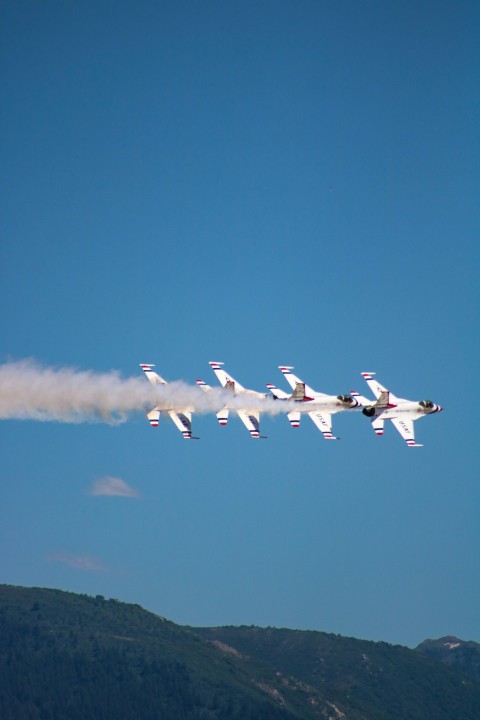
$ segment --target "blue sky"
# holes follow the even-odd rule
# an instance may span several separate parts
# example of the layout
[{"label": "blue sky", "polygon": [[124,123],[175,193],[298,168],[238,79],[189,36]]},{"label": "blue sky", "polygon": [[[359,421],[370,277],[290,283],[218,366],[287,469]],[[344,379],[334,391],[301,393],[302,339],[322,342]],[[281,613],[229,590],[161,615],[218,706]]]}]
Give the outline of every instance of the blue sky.
[{"label": "blue sky", "polygon": [[[408,449],[391,426],[377,439],[363,415],[338,415],[333,423],[341,442],[326,443],[308,418],[294,431],[283,416],[261,419],[266,441],[252,441],[237,418],[221,429],[212,415],[193,418],[201,442],[186,443],[170,421],[153,430],[139,413],[120,426],[8,420],[1,422],[0,578],[5,583],[54,587],[132,601],[177,622],[196,625],[251,624],[306,628],[410,645],[449,633],[480,641],[478,414],[475,404],[479,357],[478,138],[479,6],[474,2],[231,2],[47,3],[2,3],[0,28],[1,76],[1,363],[30,358],[44,365],[139,376],[139,362],[152,362],[167,379],[216,381],[207,361],[218,360],[244,385],[262,391],[267,381],[286,387],[277,365],[290,364],[314,389],[333,394],[368,390],[359,372],[376,370],[378,379],[399,396],[438,401],[446,410],[415,425],[421,449]],[[139,494],[135,498],[90,494],[96,482],[106,477],[118,478]]]}]

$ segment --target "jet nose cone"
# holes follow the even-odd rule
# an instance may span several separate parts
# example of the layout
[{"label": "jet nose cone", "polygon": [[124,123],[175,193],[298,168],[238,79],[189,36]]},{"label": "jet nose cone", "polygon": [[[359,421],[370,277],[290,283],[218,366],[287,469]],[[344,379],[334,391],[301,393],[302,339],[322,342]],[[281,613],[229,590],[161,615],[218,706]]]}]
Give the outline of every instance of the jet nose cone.
[{"label": "jet nose cone", "polygon": [[437,412],[443,411],[443,407],[441,406],[437,406]]}]

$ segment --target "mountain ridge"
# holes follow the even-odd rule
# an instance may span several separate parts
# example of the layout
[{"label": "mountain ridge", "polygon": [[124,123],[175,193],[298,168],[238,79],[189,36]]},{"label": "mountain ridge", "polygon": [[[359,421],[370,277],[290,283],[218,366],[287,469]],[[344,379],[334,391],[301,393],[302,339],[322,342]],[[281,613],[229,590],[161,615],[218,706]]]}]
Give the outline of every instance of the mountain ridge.
[{"label": "mountain ridge", "polygon": [[462,640],[455,636],[445,636],[437,639],[426,639],[416,647],[416,650],[450,667],[454,667],[473,678],[480,681],[480,643],[470,640],[468,641]]},{"label": "mountain ridge", "polygon": [[128,720],[135,718],[143,720],[211,720],[229,718],[236,720],[314,720],[319,717],[334,720],[446,720],[477,720],[480,715],[480,683],[416,650],[317,632],[253,627],[196,628],[180,626],[135,604],[52,589],[30,588],[2,585],[0,591],[0,712],[1,720],[55,720],[59,717]]}]

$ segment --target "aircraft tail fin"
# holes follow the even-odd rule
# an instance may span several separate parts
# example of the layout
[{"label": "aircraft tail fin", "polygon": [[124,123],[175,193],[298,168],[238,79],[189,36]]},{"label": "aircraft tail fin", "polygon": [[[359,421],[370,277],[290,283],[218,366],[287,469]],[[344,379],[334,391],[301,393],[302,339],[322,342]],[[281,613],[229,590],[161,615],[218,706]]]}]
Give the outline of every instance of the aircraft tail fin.
[{"label": "aircraft tail fin", "polygon": [[382,390],[375,404],[376,408],[383,409],[390,407],[394,407],[397,405],[391,402],[391,392],[384,390]]},{"label": "aircraft tail fin", "polygon": [[297,382],[290,398],[295,401],[309,401],[314,399],[306,394],[306,387],[305,383],[301,382]]}]

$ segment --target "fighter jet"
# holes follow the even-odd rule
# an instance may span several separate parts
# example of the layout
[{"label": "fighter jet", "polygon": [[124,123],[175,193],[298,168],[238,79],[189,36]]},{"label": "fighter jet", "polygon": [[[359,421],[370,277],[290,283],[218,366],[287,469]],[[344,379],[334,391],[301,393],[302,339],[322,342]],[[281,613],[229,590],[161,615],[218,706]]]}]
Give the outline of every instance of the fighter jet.
[{"label": "fighter jet", "polygon": [[[185,439],[200,439],[192,435],[192,430],[191,426],[192,414],[190,408],[183,411],[174,410],[167,407],[158,406],[147,413],[147,417],[152,427],[157,427],[159,423],[159,419],[162,411],[166,412],[171,418],[175,425],[182,434]],[[155,386],[167,384],[167,381],[151,369],[156,366],[152,364],[139,364],[151,384]]]},{"label": "fighter jet", "polygon": [[294,368],[290,366],[279,366],[287,381],[293,390],[290,395],[270,384],[266,386],[277,399],[299,402],[298,410],[291,411],[287,415],[292,427],[299,427],[301,414],[306,412],[327,441],[340,439],[332,434],[332,425],[331,414],[351,409],[360,409],[359,394],[353,391],[347,395],[329,395],[315,391],[291,372]]},{"label": "fighter jet", "polygon": [[[217,378],[224,389],[233,395],[231,397],[245,399],[245,406],[240,408],[235,402],[235,410],[249,432],[252,438],[260,438],[265,439],[265,436],[261,436],[259,424],[260,418],[260,412],[258,409],[258,403],[251,403],[249,408],[249,398],[261,399],[265,399],[267,395],[252,390],[246,389],[224,370],[222,362],[215,362],[211,361],[209,363]],[[217,418],[220,425],[227,425],[230,408],[228,402],[217,414]],[[205,391],[209,392],[212,388],[202,380],[196,380],[197,384]]]},{"label": "fighter jet", "polygon": [[375,433],[380,436],[383,434],[385,420],[390,420],[406,442],[409,447],[422,447],[415,442],[413,422],[427,415],[442,411],[442,407],[429,400],[411,401],[396,397],[378,382],[374,378],[375,373],[361,372],[363,376],[376,398],[376,402],[368,404],[362,410],[363,414],[370,418]]}]

